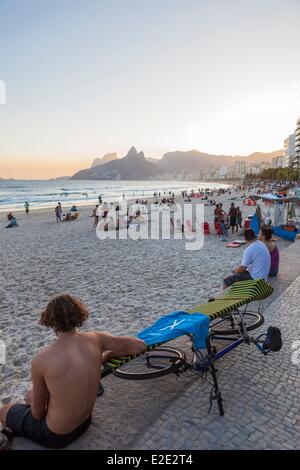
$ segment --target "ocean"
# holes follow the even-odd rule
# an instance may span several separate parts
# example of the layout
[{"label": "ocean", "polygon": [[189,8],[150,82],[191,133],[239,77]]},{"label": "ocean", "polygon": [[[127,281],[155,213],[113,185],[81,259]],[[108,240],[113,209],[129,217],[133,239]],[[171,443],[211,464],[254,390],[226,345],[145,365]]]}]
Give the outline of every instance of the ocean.
[{"label": "ocean", "polygon": [[195,190],[208,188],[210,189],[222,187],[225,188],[229,185],[216,183],[184,181],[92,181],[65,180],[0,180],[0,211],[24,210],[24,201],[28,201],[31,209],[47,208],[55,206],[58,201],[70,205],[74,204],[79,205],[93,204],[98,202],[98,197],[100,194],[104,202],[116,202],[125,194],[126,198],[139,197],[147,197],[152,196],[154,192],[163,194],[171,191],[177,194],[184,190]]}]

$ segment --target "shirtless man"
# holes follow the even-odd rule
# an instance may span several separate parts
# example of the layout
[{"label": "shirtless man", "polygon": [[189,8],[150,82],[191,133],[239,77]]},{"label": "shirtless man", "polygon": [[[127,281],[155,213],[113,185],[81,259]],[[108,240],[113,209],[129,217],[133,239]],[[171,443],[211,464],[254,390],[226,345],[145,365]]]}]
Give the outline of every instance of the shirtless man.
[{"label": "shirtless man", "polygon": [[39,352],[32,360],[32,382],[33,388],[26,393],[25,404],[10,403],[0,408],[0,421],[4,427],[12,431],[13,435],[27,438],[43,446],[53,448],[63,448],[71,443],[88,429],[100,382],[102,365],[112,357],[138,354],[146,350],[146,343],[134,337],[117,337],[106,333],[96,332],[79,333],[76,328],[82,326],[90,314],[85,306],[78,300],[66,294],[61,294],[53,298],[42,313],[40,323],[45,326],[53,328],[57,336],[57,340],[53,344]]}]

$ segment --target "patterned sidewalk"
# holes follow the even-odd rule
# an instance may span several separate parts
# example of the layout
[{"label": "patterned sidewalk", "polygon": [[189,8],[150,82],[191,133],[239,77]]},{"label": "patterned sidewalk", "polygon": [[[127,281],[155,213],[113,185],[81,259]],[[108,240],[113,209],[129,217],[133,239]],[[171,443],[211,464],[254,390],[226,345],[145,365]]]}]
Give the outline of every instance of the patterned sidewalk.
[{"label": "patterned sidewalk", "polygon": [[257,334],[266,330],[268,325],[275,325],[281,328],[284,345],[280,352],[269,354],[266,358],[253,346],[243,345],[219,361],[219,382],[223,396],[225,411],[225,417],[220,417],[215,403],[210,414],[207,413],[210,386],[206,384],[201,386],[197,380],[184,389],[184,393],[163,412],[157,421],[142,434],[133,445],[133,449],[297,449],[300,444],[300,420],[299,407],[300,385],[300,353],[298,365],[292,363],[293,342],[300,339],[300,277],[298,277],[286,291],[269,306],[265,313],[265,325],[256,330]]}]

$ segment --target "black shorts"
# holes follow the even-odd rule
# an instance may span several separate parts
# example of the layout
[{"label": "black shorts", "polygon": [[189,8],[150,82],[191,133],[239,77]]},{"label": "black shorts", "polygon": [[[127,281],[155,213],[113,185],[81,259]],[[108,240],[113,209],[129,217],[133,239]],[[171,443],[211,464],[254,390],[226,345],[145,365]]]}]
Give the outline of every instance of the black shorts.
[{"label": "black shorts", "polygon": [[91,423],[91,415],[88,419],[72,432],[64,435],[59,435],[52,432],[48,427],[46,421],[46,416],[39,420],[34,419],[31,412],[31,408],[29,405],[21,404],[17,404],[8,410],[6,417],[6,425],[12,432],[14,436],[27,438],[40,445],[49,448],[55,448],[57,449],[65,447],[74,441],[87,430]]},{"label": "black shorts", "polygon": [[231,216],[233,217],[230,217],[230,225],[231,227],[235,227],[237,225],[236,221],[236,217],[235,216]]},{"label": "black shorts", "polygon": [[236,274],[229,276],[224,279],[224,284],[228,287],[236,282],[248,280],[254,280],[248,271],[245,271],[239,274]]}]

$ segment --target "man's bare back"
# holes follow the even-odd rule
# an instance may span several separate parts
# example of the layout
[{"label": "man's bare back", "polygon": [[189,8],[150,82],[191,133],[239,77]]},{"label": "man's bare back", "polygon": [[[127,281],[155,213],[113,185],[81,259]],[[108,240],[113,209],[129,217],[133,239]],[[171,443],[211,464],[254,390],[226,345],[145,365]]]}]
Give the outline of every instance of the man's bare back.
[{"label": "man's bare back", "polygon": [[[62,333],[54,344],[40,353],[36,358],[39,369],[42,373],[49,393],[49,400],[46,418],[47,423],[52,432],[59,434],[67,434],[84,422],[92,413],[100,383],[103,352],[108,359],[108,354],[117,356],[128,350],[126,343],[130,339],[115,337],[107,334],[94,332],[88,333],[75,332],[69,333]],[[109,353],[106,346],[115,347],[115,351]],[[141,340],[141,350],[146,348]]]},{"label": "man's bare back", "polygon": [[95,402],[100,380],[102,360],[102,353],[99,335],[92,333],[65,333],[51,346],[40,353],[36,359],[40,371],[42,372],[49,395],[49,400],[46,418],[46,422],[52,432],[59,434],[66,434],[72,431],[87,419],[91,415]]},{"label": "man's bare back", "polygon": [[63,293],[50,301],[46,309],[42,314],[41,321],[42,325],[54,327],[58,339],[53,344],[38,353],[32,360],[32,390],[27,393],[25,405],[11,403],[0,408],[0,422],[16,433],[48,447],[63,447],[71,443],[88,428],[100,383],[102,364],[112,357],[138,354],[146,349],[145,343],[137,338],[126,336],[114,336],[107,333],[97,332],[78,333],[75,326],[81,326],[88,316],[88,312],[81,302]]}]

